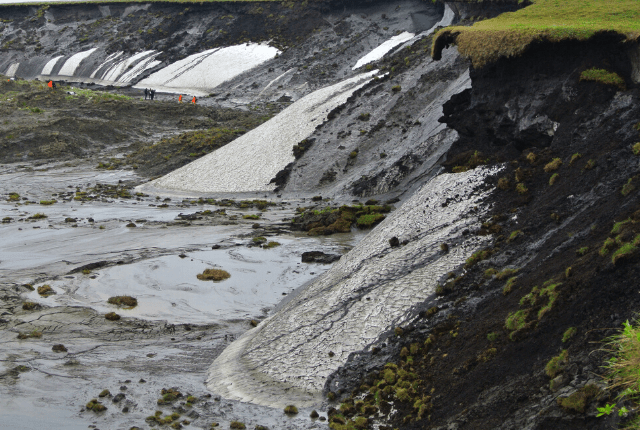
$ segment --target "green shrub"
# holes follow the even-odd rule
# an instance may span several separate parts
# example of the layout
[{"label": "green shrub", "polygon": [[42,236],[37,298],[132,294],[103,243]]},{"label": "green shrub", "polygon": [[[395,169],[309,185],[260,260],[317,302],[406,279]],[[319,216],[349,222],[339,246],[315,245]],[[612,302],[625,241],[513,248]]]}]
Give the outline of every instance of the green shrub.
[{"label": "green shrub", "polygon": [[592,68],[582,72],[580,76],[580,81],[592,81],[602,83],[606,85],[614,86],[624,91],[626,87],[623,78],[618,75],[617,73],[608,71],[603,69]]}]

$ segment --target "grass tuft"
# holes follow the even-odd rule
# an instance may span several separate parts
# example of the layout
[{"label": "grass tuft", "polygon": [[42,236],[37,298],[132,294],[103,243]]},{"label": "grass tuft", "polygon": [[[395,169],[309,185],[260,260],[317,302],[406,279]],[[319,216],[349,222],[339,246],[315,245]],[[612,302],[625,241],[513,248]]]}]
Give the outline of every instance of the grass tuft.
[{"label": "grass tuft", "polygon": [[137,299],[130,296],[113,296],[115,297],[110,297],[107,302],[110,304],[113,304],[120,307],[126,307],[131,308],[135,307],[139,304],[138,303]]},{"label": "grass tuft", "polygon": [[625,90],[626,86],[624,81],[617,73],[608,71],[603,69],[592,68],[582,72],[580,76],[580,81],[591,81],[598,82],[603,84],[617,87],[621,90]]}]

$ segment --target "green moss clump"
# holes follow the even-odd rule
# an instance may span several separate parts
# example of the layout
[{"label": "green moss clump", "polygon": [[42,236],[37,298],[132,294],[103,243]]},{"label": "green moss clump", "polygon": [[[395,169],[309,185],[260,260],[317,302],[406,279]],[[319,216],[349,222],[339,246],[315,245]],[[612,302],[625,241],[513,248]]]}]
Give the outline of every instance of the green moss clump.
[{"label": "green moss clump", "polygon": [[35,303],[26,301],[28,302],[23,302],[22,307],[23,310],[33,310],[37,308],[39,306]]},{"label": "green moss clump", "polygon": [[58,202],[55,200],[41,200],[39,203],[42,205],[52,205]]},{"label": "green moss clump", "polygon": [[137,306],[138,304],[137,299],[133,297],[129,296],[113,296],[115,297],[110,297],[107,302],[110,304],[113,304],[120,307],[124,307],[133,308]]},{"label": "green moss clump", "polygon": [[557,170],[562,164],[562,160],[559,158],[554,158],[553,160],[544,166],[544,171],[548,173]]},{"label": "green moss clump", "polygon": [[580,413],[584,413],[589,402],[600,394],[602,390],[594,384],[588,384],[567,397],[557,399],[559,406],[566,410],[568,410]]},{"label": "green moss clump", "polygon": [[491,255],[491,251],[489,250],[481,250],[474,253],[466,260],[465,265],[466,269],[471,267],[480,261],[486,259]]},{"label": "green moss clump", "polygon": [[263,246],[264,249],[268,249],[276,247],[282,245],[278,242],[274,241],[271,241],[264,245]]},{"label": "green moss clump", "polygon": [[106,314],[105,315],[105,319],[109,320],[110,321],[115,321],[120,320],[121,316],[114,312],[110,312]]},{"label": "green moss clump", "polygon": [[577,255],[582,256],[583,256],[589,251],[589,247],[582,247],[577,250],[576,251]]},{"label": "green moss clump", "polygon": [[514,313],[509,313],[508,317],[506,318],[505,325],[508,330],[515,331],[519,330],[525,327],[527,318],[529,314],[529,310],[519,310]]},{"label": "green moss clump", "polygon": [[602,256],[606,256],[616,244],[614,239],[612,238],[607,238],[603,244],[603,245],[599,251],[599,255]]},{"label": "green moss clump", "polygon": [[562,342],[564,343],[568,341],[577,333],[577,329],[574,327],[570,327],[564,332],[562,338]]},{"label": "green moss clump", "polygon": [[385,215],[377,213],[375,214],[369,214],[360,216],[356,221],[357,226],[360,228],[370,228],[385,219]]},{"label": "green moss clump", "polygon": [[624,225],[631,222],[631,221],[630,217],[629,219],[615,223],[611,231],[611,234],[619,234]]},{"label": "green moss clump", "polygon": [[251,214],[249,215],[243,215],[243,219],[259,220],[261,218],[260,215],[256,214]]},{"label": "green moss clump", "polygon": [[573,163],[582,157],[582,154],[578,153],[574,153],[571,158],[569,164],[569,165],[573,165]]},{"label": "green moss clump", "polygon": [[608,71],[604,69],[592,68],[582,72],[580,76],[580,81],[589,81],[598,82],[607,85],[614,86],[622,90],[626,89],[625,83],[623,78],[618,75],[617,73]]},{"label": "green moss clump", "polygon": [[266,241],[268,240],[264,237],[260,236],[256,237],[255,236],[252,240],[252,242],[257,243],[255,244],[260,244],[268,242]]},{"label": "green moss clump", "polygon": [[622,188],[621,190],[621,194],[624,196],[626,196],[635,190],[635,186],[632,184],[633,178],[629,178],[627,182]]},{"label": "green moss clump", "polygon": [[497,340],[499,336],[500,335],[496,332],[492,332],[487,334],[487,339],[489,342],[493,342]]},{"label": "green moss clump", "polygon": [[399,85],[393,85],[395,86],[391,86],[393,87],[391,88],[393,92],[400,92],[401,90],[401,86]]},{"label": "green moss clump", "polygon": [[632,147],[633,154],[636,155],[640,155],[640,142],[636,142]]},{"label": "green moss clump", "polygon": [[558,180],[559,176],[559,174],[558,173],[554,173],[550,178],[549,180],[549,184],[550,186],[554,185],[557,180]]},{"label": "green moss clump", "polygon": [[197,279],[207,281],[211,280],[216,282],[224,280],[230,278],[230,274],[226,271],[221,269],[205,269],[203,273],[197,275]]},{"label": "green moss clump", "polygon": [[399,400],[403,402],[408,402],[412,399],[408,391],[408,389],[404,388],[397,388],[395,392],[395,397]]},{"label": "green moss clump", "polygon": [[510,235],[508,239],[510,242],[514,240],[522,234],[521,230],[514,230]]},{"label": "green moss clump", "polygon": [[246,429],[246,425],[244,423],[237,421],[231,421],[230,424],[230,428],[233,429],[237,429],[242,430]]},{"label": "green moss clump", "polygon": [[495,275],[497,280],[503,280],[509,277],[518,273],[519,269],[514,269],[508,268],[499,272]]},{"label": "green moss clump", "polygon": [[38,294],[44,297],[48,297],[51,295],[55,295],[56,293],[52,288],[50,285],[46,284],[37,288],[37,290]]},{"label": "green moss clump", "polygon": [[289,415],[293,415],[298,414],[298,410],[296,406],[294,405],[289,405],[284,408],[284,413]]},{"label": "green moss clump", "polygon": [[517,277],[515,276],[510,278],[509,279],[503,288],[503,295],[508,295],[512,290],[514,286],[517,279]]},{"label": "green moss clump", "polygon": [[105,397],[110,395],[110,391],[108,389],[104,389],[99,395],[98,397]]},{"label": "green moss clump", "polygon": [[563,350],[559,355],[554,357],[546,364],[545,368],[545,372],[547,376],[553,379],[564,369],[566,360],[568,356],[568,350]]},{"label": "green moss clump", "polygon": [[617,261],[627,258],[638,252],[638,248],[631,243],[627,243],[622,246],[617,250],[613,253],[611,259],[613,264],[615,265]]},{"label": "green moss clump", "polygon": [[7,201],[19,201],[20,199],[20,195],[17,193],[9,193]]},{"label": "green moss clump", "polygon": [[526,194],[528,191],[528,189],[524,183],[518,183],[516,186],[516,191],[520,194]]}]

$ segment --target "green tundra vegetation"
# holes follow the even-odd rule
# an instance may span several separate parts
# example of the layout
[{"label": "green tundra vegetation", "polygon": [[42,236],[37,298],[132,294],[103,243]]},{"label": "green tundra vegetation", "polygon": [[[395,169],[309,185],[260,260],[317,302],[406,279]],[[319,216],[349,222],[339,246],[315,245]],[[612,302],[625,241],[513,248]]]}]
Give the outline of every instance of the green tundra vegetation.
[{"label": "green tundra vegetation", "polygon": [[435,59],[439,59],[442,49],[451,44],[455,44],[461,54],[471,59],[474,67],[479,68],[502,57],[518,57],[534,42],[544,41],[557,42],[565,40],[586,40],[599,33],[612,32],[620,34],[626,41],[637,41],[640,37],[640,10],[637,0],[532,0],[532,4],[516,12],[504,13],[495,18],[478,22],[469,27],[459,26],[448,27],[439,31],[433,40],[432,55]]}]

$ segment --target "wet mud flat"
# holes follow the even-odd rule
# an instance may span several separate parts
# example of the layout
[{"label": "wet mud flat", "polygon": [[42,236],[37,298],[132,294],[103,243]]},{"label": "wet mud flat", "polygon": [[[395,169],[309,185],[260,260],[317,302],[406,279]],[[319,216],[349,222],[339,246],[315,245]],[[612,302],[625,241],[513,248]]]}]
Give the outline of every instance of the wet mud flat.
[{"label": "wet mud flat", "polygon": [[[152,428],[170,424],[176,428],[208,428],[216,422],[226,429],[231,421],[243,422],[249,429],[261,424],[270,428],[317,428],[320,422],[308,418],[310,411],[303,410],[295,417],[285,415],[282,410],[226,401],[205,389],[206,369],[224,348],[243,333],[254,328],[285,297],[329,268],[330,264],[302,263],[301,253],[312,250],[341,256],[362,236],[357,233],[315,237],[289,229],[298,207],[310,204],[302,199],[281,201],[162,197],[133,192],[133,186],[143,181],[133,170],[99,169],[90,160],[3,164],[0,168],[0,234],[3,240],[0,249],[0,343],[0,410],[12,428]],[[208,267],[227,270],[232,277],[222,282],[200,281],[196,276]],[[130,309],[106,303],[109,296],[135,295],[139,305]],[[113,312],[121,317],[115,320],[104,317]]]}]

